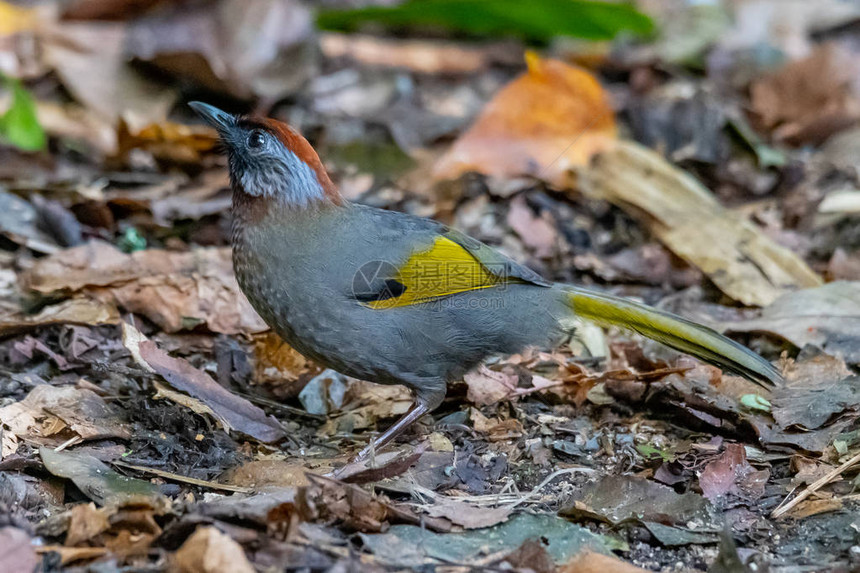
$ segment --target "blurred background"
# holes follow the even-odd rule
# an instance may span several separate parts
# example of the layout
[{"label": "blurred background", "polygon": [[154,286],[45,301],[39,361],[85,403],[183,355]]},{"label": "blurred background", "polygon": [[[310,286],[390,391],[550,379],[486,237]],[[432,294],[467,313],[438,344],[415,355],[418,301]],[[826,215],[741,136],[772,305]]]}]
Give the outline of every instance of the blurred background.
[{"label": "blurred background", "polygon": [[[236,112],[270,115],[290,122],[312,140],[348,197],[451,219],[468,189],[428,192],[439,179],[454,179],[465,171],[553,179],[521,166],[507,171],[466,160],[435,162],[451,143],[471,125],[493,95],[526,68],[525,50],[535,50],[535,58],[554,58],[595,74],[611,111],[595,111],[575,102],[545,111],[568,131],[558,130],[558,155],[584,131],[607,128],[659,151],[669,160],[696,173],[723,201],[734,202],[822,192],[802,159],[812,151],[853,166],[852,127],[860,112],[857,96],[858,6],[839,0],[644,1],[633,3],[539,0],[531,3],[440,0],[368,3],[283,0],[220,1],[71,0],[54,2],[0,2],[0,38],[2,177],[12,188],[27,187],[71,210],[83,228],[43,240],[66,246],[90,234],[114,239],[128,231],[161,245],[170,238],[223,245],[225,235],[208,227],[227,200],[215,190],[225,182],[216,174],[195,184],[195,200],[164,202],[171,192],[151,193],[152,185],[179,189],[214,162],[212,133],[199,125],[184,103],[197,98]],[[764,225],[796,224],[814,211],[820,198],[803,196],[762,216]],[[571,217],[560,217],[563,248],[558,256],[596,240]],[[190,222],[178,236],[139,216],[148,210],[161,225],[180,219]],[[547,106],[564,97],[564,79],[537,98]],[[463,210],[464,226],[473,231],[482,207]],[[835,250],[786,239],[792,248]],[[531,201],[533,209],[550,208],[553,198]],[[493,139],[517,139],[513,134],[494,134]],[[514,193],[505,189],[489,196],[496,198]],[[551,151],[537,163],[552,163]],[[72,180],[77,191],[62,188]]]}]

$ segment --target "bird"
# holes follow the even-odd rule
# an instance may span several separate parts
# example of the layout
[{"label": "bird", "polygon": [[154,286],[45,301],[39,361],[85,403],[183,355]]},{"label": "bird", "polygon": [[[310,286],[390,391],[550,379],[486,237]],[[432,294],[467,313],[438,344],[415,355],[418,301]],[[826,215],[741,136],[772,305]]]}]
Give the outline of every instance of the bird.
[{"label": "bird", "polygon": [[295,129],[270,117],[233,115],[201,101],[188,104],[216,130],[227,156],[232,195],[231,243],[233,267],[240,288],[268,326],[301,354],[344,375],[377,383],[402,384],[412,391],[414,402],[408,412],[358,453],[355,460],[363,460],[382,449],[414,422],[438,407],[445,399],[448,384],[458,380],[491,356],[515,354],[529,347],[552,349],[569,337],[578,319],[625,328],[709,363],[741,375],[766,388],[781,382],[779,370],[761,356],[704,325],[629,299],[578,286],[552,282],[482,242],[434,220],[346,201],[330,178],[313,146]]}]

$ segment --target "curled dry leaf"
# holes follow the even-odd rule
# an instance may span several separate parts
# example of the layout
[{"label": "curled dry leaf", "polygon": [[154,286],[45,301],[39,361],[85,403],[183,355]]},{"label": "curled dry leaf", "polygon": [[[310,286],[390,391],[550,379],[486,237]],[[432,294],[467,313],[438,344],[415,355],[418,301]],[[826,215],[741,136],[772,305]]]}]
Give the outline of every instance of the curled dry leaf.
[{"label": "curled dry leaf", "polygon": [[265,414],[262,410],[245,399],[228,391],[203,371],[195,368],[185,360],[171,357],[129,324],[123,322],[123,342],[141,366],[160,375],[175,389],[202,403],[228,431],[232,429],[262,442],[270,443],[281,439],[286,435],[277,420]]},{"label": "curled dry leaf", "polygon": [[822,280],[799,256],[772,241],[754,225],[739,215],[724,208],[708,190],[691,176],[669,164],[659,154],[632,142],[617,142],[612,149],[598,155],[589,167],[581,170],[580,188],[589,195],[612,202],[641,220],[674,253],[700,269],[727,295],[745,304],[763,306],[771,303],[788,290],[820,286]]},{"label": "curled dry leaf", "polygon": [[594,153],[605,148],[616,136],[615,120],[608,96],[594,76],[582,69],[557,60],[543,59],[533,53],[527,53],[528,70],[505,87],[488,103],[472,127],[461,136],[435,166],[433,175],[438,179],[453,179],[470,170],[500,177],[535,176],[555,184],[563,184],[571,167],[585,165]]},{"label": "curled dry leaf", "polygon": [[[341,415],[329,417],[324,426],[320,429],[320,433],[327,435],[333,435],[341,431],[354,431],[373,427],[378,420],[402,416],[408,411],[413,402],[412,394],[406,387],[398,385],[381,385],[348,378],[348,384],[346,395],[341,395],[343,407]],[[334,396],[328,395],[327,400],[331,400]],[[327,374],[323,372],[318,378]]]},{"label": "curled dry leaf", "polygon": [[233,274],[230,248],[197,249],[191,252],[175,252],[152,249],[126,254],[107,243],[95,241],[85,245],[62,251],[38,261],[21,279],[23,287],[46,295],[70,294],[81,291],[88,296],[145,316],[169,333],[204,324],[212,331],[227,334],[260,332],[268,329],[241,292]]}]

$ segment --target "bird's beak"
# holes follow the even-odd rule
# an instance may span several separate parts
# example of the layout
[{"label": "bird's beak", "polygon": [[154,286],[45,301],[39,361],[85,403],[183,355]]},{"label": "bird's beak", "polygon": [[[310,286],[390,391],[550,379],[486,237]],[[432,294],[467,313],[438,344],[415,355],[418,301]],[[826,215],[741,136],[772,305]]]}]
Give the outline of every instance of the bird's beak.
[{"label": "bird's beak", "polygon": [[197,101],[194,101],[187,104],[193,109],[208,123],[220,133],[224,132],[230,128],[236,126],[236,118],[232,115],[217,108],[209,104]]}]

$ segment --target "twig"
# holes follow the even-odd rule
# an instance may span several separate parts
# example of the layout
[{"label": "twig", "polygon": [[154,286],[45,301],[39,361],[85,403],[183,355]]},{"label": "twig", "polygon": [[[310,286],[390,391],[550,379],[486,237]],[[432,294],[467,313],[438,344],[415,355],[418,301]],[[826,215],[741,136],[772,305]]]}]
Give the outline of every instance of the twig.
[{"label": "twig", "polygon": [[71,446],[83,441],[83,440],[80,436],[76,435],[65,442],[61,444],[54,449],[55,452],[60,452],[66,449]]},{"label": "twig", "polygon": [[860,462],[860,453],[859,453],[818,480],[813,483],[789,502],[782,504],[773,511],[771,516],[775,519],[780,517],[792,509],[802,501],[838,477],[844,472],[859,462]]},{"label": "twig", "polygon": [[562,475],[581,472],[582,473],[594,473],[595,470],[591,468],[578,467],[557,470],[548,476],[537,486],[516,501],[504,506],[508,509],[512,509],[523,503],[528,499],[536,494],[553,480]]},{"label": "twig", "polygon": [[189,477],[174,473],[147,467],[130,464],[116,460],[110,463],[116,466],[145,473],[149,473],[170,480],[212,489],[241,493],[253,493],[254,489],[250,488],[225,484]]}]

